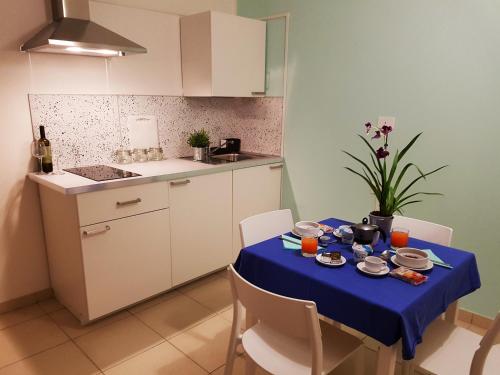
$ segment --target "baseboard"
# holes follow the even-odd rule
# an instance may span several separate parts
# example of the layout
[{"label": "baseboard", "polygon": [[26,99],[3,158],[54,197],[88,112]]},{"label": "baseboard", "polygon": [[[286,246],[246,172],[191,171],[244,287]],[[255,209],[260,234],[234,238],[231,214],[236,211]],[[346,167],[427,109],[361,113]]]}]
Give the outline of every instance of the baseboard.
[{"label": "baseboard", "polygon": [[492,324],[494,319],[484,316],[480,314],[469,311],[465,309],[460,308],[458,312],[458,320],[468,324],[471,324],[484,329],[489,329]]},{"label": "baseboard", "polygon": [[34,303],[53,297],[53,292],[51,288],[48,288],[43,290],[33,293],[20,297],[7,301],[0,303],[0,314],[33,304]]}]

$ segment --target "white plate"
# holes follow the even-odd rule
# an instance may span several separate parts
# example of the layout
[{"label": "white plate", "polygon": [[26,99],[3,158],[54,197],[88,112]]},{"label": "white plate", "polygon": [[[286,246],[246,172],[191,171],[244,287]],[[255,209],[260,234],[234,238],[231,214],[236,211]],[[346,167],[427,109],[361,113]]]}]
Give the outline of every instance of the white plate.
[{"label": "white plate", "polygon": [[433,268],[433,262],[429,260],[427,266],[422,268],[410,267],[402,264],[396,261],[396,255],[394,255],[390,258],[391,260],[391,262],[398,266],[406,267],[407,268],[416,271],[425,271],[429,270]]},{"label": "white plate", "polygon": [[338,227],[339,228],[334,229],[333,234],[337,237],[341,238],[342,237],[341,233],[341,229],[346,228],[350,228],[350,225],[342,225]]},{"label": "white plate", "polygon": [[377,272],[373,272],[366,269],[364,260],[361,262],[357,263],[357,267],[361,272],[374,276],[383,276],[389,273],[390,271],[389,267],[387,266],[386,266],[381,270]]},{"label": "white plate", "polygon": [[[292,234],[300,238],[304,237],[303,236],[296,232],[294,227],[291,231]],[[318,230],[317,235],[313,236],[315,237],[319,237],[323,235],[325,233],[321,230]]]},{"label": "white plate", "polygon": [[330,267],[338,267],[344,265],[346,262],[346,258],[342,256],[341,257],[341,262],[339,263],[334,263],[326,262],[322,260],[321,254],[318,254],[316,257],[316,261],[322,264],[323,265]]}]

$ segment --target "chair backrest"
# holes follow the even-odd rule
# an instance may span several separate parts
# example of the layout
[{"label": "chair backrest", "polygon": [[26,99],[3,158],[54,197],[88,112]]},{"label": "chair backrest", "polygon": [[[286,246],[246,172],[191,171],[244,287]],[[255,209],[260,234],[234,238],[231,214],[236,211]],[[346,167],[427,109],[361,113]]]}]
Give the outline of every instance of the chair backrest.
[{"label": "chair backrest", "polygon": [[317,311],[315,302],[311,301],[290,298],[269,292],[254,285],[247,281],[237,273],[231,264],[228,269],[233,296],[233,301],[235,304],[239,302],[254,319],[263,323],[267,326],[287,336],[302,339],[314,339],[315,333],[319,333],[319,340],[321,344],[321,333]]},{"label": "chair backrest", "polygon": [[484,366],[489,353],[493,345],[500,344],[500,312],[498,312],[494,321],[492,325],[483,338],[480,343],[480,347],[476,351],[473,357],[470,370],[470,375],[481,375],[483,371]]},{"label": "chair backrest", "polygon": [[392,227],[403,227],[409,229],[411,237],[446,246],[450,246],[453,232],[453,229],[442,225],[417,219],[395,215],[393,220]]},{"label": "chair backrest", "polygon": [[240,230],[241,240],[244,247],[250,246],[256,243],[269,239],[273,237],[290,231],[294,226],[292,214],[290,209],[284,209],[282,210],[272,211],[252,216],[245,219],[240,222]]}]

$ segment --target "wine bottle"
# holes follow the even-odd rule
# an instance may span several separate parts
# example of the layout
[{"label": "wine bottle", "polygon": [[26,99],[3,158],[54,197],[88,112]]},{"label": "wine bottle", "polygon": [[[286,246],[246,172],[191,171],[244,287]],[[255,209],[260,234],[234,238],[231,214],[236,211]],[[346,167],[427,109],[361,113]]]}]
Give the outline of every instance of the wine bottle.
[{"label": "wine bottle", "polygon": [[43,125],[39,127],[40,131],[40,138],[38,142],[42,143],[43,144],[45,152],[42,158],[42,171],[45,173],[50,173],[53,171],[52,156],[50,142],[46,137],[45,133],[45,129]]}]

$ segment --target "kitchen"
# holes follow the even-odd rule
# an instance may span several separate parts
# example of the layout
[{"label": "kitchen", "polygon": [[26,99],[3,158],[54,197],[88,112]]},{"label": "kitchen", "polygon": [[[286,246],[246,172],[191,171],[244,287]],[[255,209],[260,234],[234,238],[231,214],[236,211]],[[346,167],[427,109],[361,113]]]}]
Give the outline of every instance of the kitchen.
[{"label": "kitchen", "polygon": [[[354,115],[346,111],[356,94],[346,84],[357,52],[332,36],[348,61],[325,52],[346,75],[317,76],[314,71],[328,72],[316,50],[304,74],[304,60],[315,43],[301,39],[315,34],[317,46],[327,49],[329,41],[312,29],[310,15],[295,2],[273,1],[273,5],[238,1],[143,2],[131,0],[89,1],[90,19],[148,51],[112,57],[100,57],[62,54],[18,51],[55,15],[48,1],[23,0],[14,4],[2,4],[1,83],[2,113],[2,154],[6,167],[1,189],[3,227],[0,245],[2,270],[0,302],[5,321],[3,341],[8,349],[0,364],[0,373],[64,373],[81,365],[80,373],[160,373],[154,358],[162,358],[173,366],[177,360],[185,367],[167,373],[223,373],[231,324],[232,299],[224,268],[236,260],[242,247],[239,222],[252,215],[291,207],[295,220],[343,217],[357,223],[373,200],[364,188],[341,170],[346,162],[339,150],[350,148],[358,124],[373,117],[397,114],[397,131],[408,132],[400,117],[412,123],[406,112],[364,97],[362,113]],[[458,311],[468,328],[480,331],[490,327],[498,307],[492,271],[498,255],[478,250],[483,287],[466,298],[466,307]],[[457,199],[445,174],[462,169],[458,163],[445,161],[454,167],[436,177],[435,190],[445,192],[445,198],[427,198],[421,208],[410,211],[413,216],[453,225],[458,236],[455,248],[474,249],[476,245],[459,234],[464,225],[454,214]],[[38,162],[29,152],[31,140],[40,138],[39,128],[43,125],[52,149],[53,174],[37,175]],[[140,175],[98,182],[64,170],[102,164]],[[31,346],[20,339],[18,348],[7,339],[23,328],[23,324],[38,324],[56,338],[51,343]],[[208,132],[211,149],[195,151],[188,143],[189,136],[203,129]],[[365,363],[374,362],[379,343],[359,331],[366,345]],[[62,353],[78,358],[73,367],[49,359]],[[356,361],[348,361],[331,373],[349,373]],[[378,74],[352,68],[362,81]],[[234,373],[244,370],[245,356],[239,356]],[[199,348],[194,338],[198,335],[211,343]],[[431,131],[426,128],[425,146],[433,146]],[[347,17],[354,17],[355,9],[336,9]],[[326,4],[317,4],[318,9],[335,18]],[[196,152],[205,153],[200,162],[192,159]],[[334,110],[332,129],[329,124],[329,110]],[[479,249],[492,248],[486,238]],[[306,79],[315,88],[305,93]],[[353,30],[336,19],[341,30]],[[360,35],[351,45],[366,43]],[[444,129],[436,128],[436,137],[442,137]],[[401,5],[400,14],[410,18]],[[88,175],[89,170],[72,171]],[[444,219],[437,211],[448,212]]]}]

